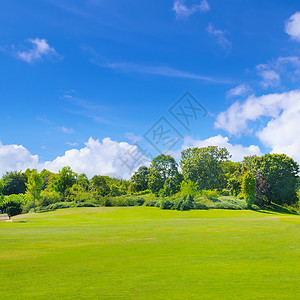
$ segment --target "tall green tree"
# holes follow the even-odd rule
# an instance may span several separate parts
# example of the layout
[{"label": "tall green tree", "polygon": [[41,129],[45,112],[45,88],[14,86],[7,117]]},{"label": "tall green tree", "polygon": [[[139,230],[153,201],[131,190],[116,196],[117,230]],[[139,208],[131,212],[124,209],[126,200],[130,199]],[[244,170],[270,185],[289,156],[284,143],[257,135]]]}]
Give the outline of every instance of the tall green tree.
[{"label": "tall green tree", "polygon": [[94,176],[93,176],[91,180],[90,187],[91,191],[95,192],[98,196],[103,196],[101,197],[108,195],[110,192],[111,191],[109,186],[108,185],[106,180],[106,176],[96,175]]},{"label": "tall green tree", "polygon": [[158,194],[161,189],[163,189],[166,179],[170,179],[172,186],[176,186],[174,193],[178,191],[180,187],[180,182],[182,181],[182,177],[178,170],[178,165],[173,157],[167,155],[161,154],[152,160],[149,170],[148,185],[150,189],[154,194]]},{"label": "tall green tree", "polygon": [[198,148],[190,148],[186,150],[182,151],[181,155],[180,164],[185,181],[186,180],[190,180],[197,183],[200,190],[207,189],[221,189],[226,187],[225,173],[222,167],[222,163],[229,160],[230,156],[229,151],[225,148],[220,148],[216,146],[208,146],[210,147]]},{"label": "tall green tree", "polygon": [[83,188],[83,189],[88,190],[89,186],[89,180],[86,174],[83,173],[79,175],[77,179],[77,184]]},{"label": "tall green tree", "polygon": [[27,189],[26,192],[26,197],[29,201],[33,201],[34,207],[34,211],[36,208],[36,203],[39,203],[41,199],[41,193],[43,185],[43,180],[41,175],[35,170],[31,172],[29,176],[28,181],[26,184]]},{"label": "tall green tree", "polygon": [[72,187],[76,182],[76,175],[78,175],[74,172],[72,170],[69,166],[65,166],[67,167],[63,167],[54,178],[54,189],[61,193],[63,197],[64,200],[65,198],[65,194],[66,190]]},{"label": "tall green tree", "polygon": [[246,165],[248,169],[255,173],[260,182],[260,192],[259,197],[270,203],[271,202],[282,205],[283,204],[293,204],[297,202],[296,189],[299,171],[299,165],[291,158],[284,154],[267,154],[261,157],[248,157],[246,164],[244,159],[243,165]]},{"label": "tall green tree", "polygon": [[148,179],[149,171],[147,167],[143,166],[141,166],[133,175],[130,180],[130,191],[133,192],[139,192],[144,191],[148,189]]}]

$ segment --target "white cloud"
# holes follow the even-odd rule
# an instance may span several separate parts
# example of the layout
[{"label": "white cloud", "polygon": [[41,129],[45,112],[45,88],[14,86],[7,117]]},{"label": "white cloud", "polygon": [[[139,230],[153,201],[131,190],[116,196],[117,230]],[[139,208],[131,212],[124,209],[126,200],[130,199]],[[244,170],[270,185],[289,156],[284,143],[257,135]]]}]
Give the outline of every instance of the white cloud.
[{"label": "white cloud", "polygon": [[3,145],[0,141],[0,174],[4,174],[6,171],[25,170],[28,168],[37,168],[39,159],[37,155],[32,155],[27,149],[20,145]]},{"label": "white cloud", "polygon": [[7,171],[18,170],[24,170],[28,168],[37,168],[39,171],[45,168],[51,171],[56,172],[65,166],[70,166],[76,173],[85,173],[90,177],[97,174],[101,175],[110,174],[115,174],[115,176],[123,178],[129,178],[136,169],[140,166],[149,164],[149,160],[142,156],[138,151],[137,146],[131,145],[125,142],[118,142],[114,141],[109,138],[105,138],[101,141],[90,138],[83,148],[79,149],[73,149],[66,151],[64,155],[58,157],[52,161],[40,162],[38,155],[32,155],[27,149],[22,146],[12,145],[7,145],[5,146],[0,143],[0,173],[2,174]]},{"label": "white cloud", "polygon": [[199,4],[193,5],[189,7],[186,5],[185,4],[185,0],[175,0],[173,6],[172,10],[175,12],[176,18],[186,18],[199,11],[202,12],[206,12],[210,10],[210,6],[208,2],[206,0],[202,0]]},{"label": "white cloud", "polygon": [[142,140],[142,136],[138,135],[135,135],[135,134],[131,132],[127,132],[126,134],[125,132],[125,137],[134,144],[136,144]]},{"label": "white cloud", "polygon": [[245,156],[256,155],[260,156],[262,153],[259,147],[255,145],[252,145],[248,147],[244,147],[243,145],[238,144],[232,145],[234,144],[229,143],[229,138],[227,137],[223,137],[222,135],[218,135],[204,140],[196,140],[190,137],[185,137],[184,142],[182,149],[185,149],[193,147],[203,147],[212,146],[225,147],[229,151],[232,156],[231,160],[236,161],[242,161]]},{"label": "white cloud", "polygon": [[221,45],[224,49],[229,50],[231,50],[232,46],[231,42],[226,38],[226,32],[222,30],[218,29],[215,29],[212,24],[209,24],[207,28],[206,29],[209,34],[216,39],[217,43]]},{"label": "white cloud", "polygon": [[251,87],[246,84],[241,84],[231,89],[226,93],[226,97],[229,98],[239,96],[243,96],[247,94],[251,91]]},{"label": "white cloud", "polygon": [[[271,151],[275,153],[285,153],[300,162],[300,141],[298,137],[300,125],[300,90],[282,93],[270,94],[259,97],[251,96],[243,102],[238,101],[229,107],[226,111],[219,114],[216,121],[215,126],[224,130],[231,134],[237,135],[249,130],[249,127],[260,127],[254,132],[264,146],[271,148]],[[248,123],[252,121],[251,125]]]},{"label": "white cloud", "polygon": [[54,56],[58,56],[58,55],[54,48],[50,46],[46,40],[44,39],[36,38],[34,39],[29,39],[28,42],[31,43],[31,48],[25,51],[17,51],[16,55],[18,59],[22,60],[28,63],[33,63],[40,60],[44,57],[48,58],[49,57]]},{"label": "white cloud", "polygon": [[264,64],[260,64],[262,65],[259,65],[255,68],[257,69],[259,74],[262,78],[261,84],[263,87],[278,86],[280,83],[280,77],[279,73],[272,69],[272,65]]},{"label": "white cloud", "polygon": [[293,40],[300,41],[300,12],[297,12],[291,16],[288,20],[285,25],[285,32],[289,35],[290,35]]},{"label": "white cloud", "polygon": [[60,129],[59,130],[63,132],[64,133],[71,134],[75,132],[72,128],[68,128],[63,126],[58,128]]}]

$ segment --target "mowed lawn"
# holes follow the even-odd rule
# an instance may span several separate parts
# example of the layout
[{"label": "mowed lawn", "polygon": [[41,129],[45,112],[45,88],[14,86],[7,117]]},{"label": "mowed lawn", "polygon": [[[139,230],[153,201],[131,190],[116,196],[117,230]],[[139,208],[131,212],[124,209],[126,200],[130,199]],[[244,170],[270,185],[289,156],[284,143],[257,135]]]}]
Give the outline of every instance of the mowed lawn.
[{"label": "mowed lawn", "polygon": [[8,223],[0,222],[0,299],[72,299],[76,298],[91,299],[300,299],[300,216],[244,211],[217,210],[180,212],[176,211],[165,211],[158,208],[142,207],[130,208],[79,208],[59,210],[55,212],[21,215],[14,218],[15,222]]}]

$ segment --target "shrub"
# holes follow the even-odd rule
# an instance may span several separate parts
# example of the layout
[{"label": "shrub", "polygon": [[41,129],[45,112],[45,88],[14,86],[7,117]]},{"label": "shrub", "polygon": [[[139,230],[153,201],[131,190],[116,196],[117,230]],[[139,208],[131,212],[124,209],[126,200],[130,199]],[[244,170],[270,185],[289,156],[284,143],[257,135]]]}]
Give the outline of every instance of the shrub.
[{"label": "shrub", "polygon": [[134,195],[130,196],[124,196],[114,197],[110,197],[99,199],[99,204],[102,206],[121,206],[119,207],[128,206],[140,206],[144,204],[145,200],[141,197],[133,196]]},{"label": "shrub", "polygon": [[60,193],[56,191],[52,191],[44,190],[41,194],[41,200],[39,204],[37,205],[42,206],[47,206],[54,203],[59,202],[61,202],[63,199]]},{"label": "shrub", "polygon": [[206,205],[201,203],[202,202],[196,201],[195,201],[194,205],[194,209],[207,210],[208,208]]},{"label": "shrub", "polygon": [[230,191],[226,189],[224,189],[221,191],[221,195],[224,196],[230,196]]},{"label": "shrub", "polygon": [[14,207],[14,211],[18,210],[21,212],[23,207],[26,203],[26,198],[24,194],[10,194],[12,195],[1,197],[0,200],[0,209],[1,211],[6,213],[8,208],[10,207]]},{"label": "shrub", "polygon": [[82,203],[77,203],[77,205],[75,206],[80,207],[97,207],[97,205],[93,203],[84,202]]},{"label": "shrub", "polygon": [[202,190],[201,195],[206,198],[211,200],[218,199],[219,194],[218,193],[216,189],[214,190]]},{"label": "shrub", "polygon": [[180,187],[180,194],[184,196],[189,196],[187,195],[196,196],[198,193],[198,185],[194,182],[190,180],[186,180],[188,181],[182,181]]},{"label": "shrub", "polygon": [[153,207],[155,207],[158,203],[159,205],[159,201],[155,200],[147,200],[144,202],[144,206]]},{"label": "shrub", "polygon": [[169,199],[167,198],[163,198],[162,200],[161,198],[160,204],[160,208],[163,209],[171,209],[173,205]]},{"label": "shrub", "polygon": [[66,208],[70,208],[75,206],[75,203],[73,202],[58,202],[56,203],[51,204],[48,206],[44,208],[47,210],[53,210]]},{"label": "shrub", "polygon": [[6,209],[6,213],[10,216],[14,216],[22,213],[22,211],[21,207],[12,206],[8,206]]}]

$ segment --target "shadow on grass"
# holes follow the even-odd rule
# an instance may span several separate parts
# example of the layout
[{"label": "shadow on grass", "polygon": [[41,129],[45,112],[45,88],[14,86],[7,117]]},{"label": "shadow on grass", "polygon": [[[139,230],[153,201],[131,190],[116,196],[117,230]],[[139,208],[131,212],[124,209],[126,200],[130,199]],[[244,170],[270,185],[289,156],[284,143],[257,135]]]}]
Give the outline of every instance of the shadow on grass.
[{"label": "shadow on grass", "polygon": [[273,204],[263,206],[260,210],[255,210],[255,211],[266,214],[270,214],[279,213],[283,214],[300,215],[298,214],[300,213],[295,210],[281,206],[282,205],[275,204],[271,203]]}]

